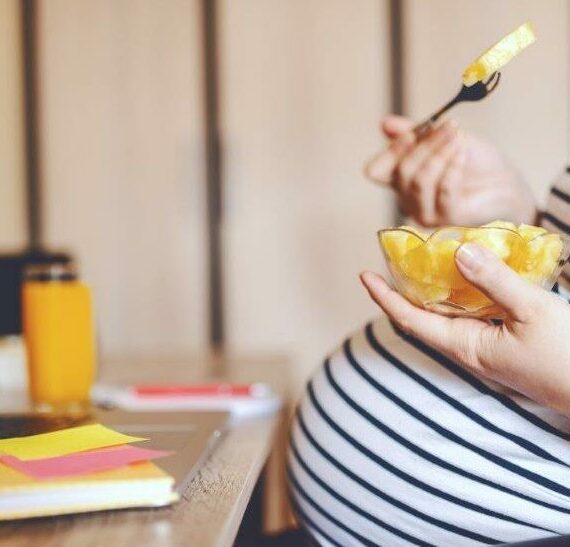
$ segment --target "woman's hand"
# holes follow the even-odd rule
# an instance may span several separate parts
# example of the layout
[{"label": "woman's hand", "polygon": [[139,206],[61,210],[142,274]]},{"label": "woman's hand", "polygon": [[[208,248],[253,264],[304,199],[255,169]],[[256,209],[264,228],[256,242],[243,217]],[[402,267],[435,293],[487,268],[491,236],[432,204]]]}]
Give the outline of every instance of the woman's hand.
[{"label": "woman's hand", "polygon": [[377,154],[366,166],[366,174],[372,180],[391,186],[397,193],[399,206],[403,213],[425,226],[436,226],[445,224],[476,225],[499,219],[531,224],[535,222],[537,212],[533,196],[524,182],[493,145],[466,133],[459,133],[451,122],[443,123],[418,142],[412,130],[413,126],[411,121],[401,117],[389,116],[382,124],[383,131],[390,141],[388,147]]},{"label": "woman's hand", "polygon": [[372,298],[401,329],[445,354],[467,369],[515,389],[541,404],[548,406],[570,417],[570,306],[559,297],[525,281],[488,250],[475,244],[464,244],[456,252],[456,262],[463,276],[501,307],[507,313],[507,319],[499,326],[475,319],[444,317],[415,307],[388,286],[379,275],[367,272],[361,275],[361,280]]}]

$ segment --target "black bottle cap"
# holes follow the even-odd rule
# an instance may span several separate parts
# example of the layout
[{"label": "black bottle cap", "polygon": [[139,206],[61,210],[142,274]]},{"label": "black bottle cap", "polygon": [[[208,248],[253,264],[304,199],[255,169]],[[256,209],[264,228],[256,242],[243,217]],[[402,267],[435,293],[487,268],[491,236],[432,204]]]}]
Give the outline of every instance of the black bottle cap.
[{"label": "black bottle cap", "polygon": [[0,254],[0,336],[19,335],[22,331],[21,308],[21,290],[24,270],[31,265],[52,264],[68,264],[73,261],[67,253],[54,253],[43,251],[32,251],[28,252],[9,254]]}]

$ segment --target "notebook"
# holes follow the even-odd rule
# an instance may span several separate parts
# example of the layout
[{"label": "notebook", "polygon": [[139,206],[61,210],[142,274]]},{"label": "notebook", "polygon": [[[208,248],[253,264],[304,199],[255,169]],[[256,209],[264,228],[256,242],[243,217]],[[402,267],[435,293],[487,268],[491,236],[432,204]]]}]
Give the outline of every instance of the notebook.
[{"label": "notebook", "polygon": [[[228,414],[223,412],[168,412],[152,413],[97,409],[91,419],[113,429],[114,440],[107,435],[101,440],[101,426],[88,430],[89,447],[82,440],[81,448],[96,448],[104,445],[135,442],[142,437],[150,440],[136,444],[141,448],[171,452],[158,461],[158,466],[151,462],[135,463],[112,470],[65,478],[37,480],[0,462],[0,521],[33,517],[116,509],[166,506],[180,498],[204,461],[219,441],[228,421]],[[43,433],[80,425],[84,422],[73,422],[35,416],[0,416],[0,438]],[[46,442],[41,443],[41,453],[35,451],[31,453],[23,441],[0,439],[4,451],[22,459],[57,456],[54,446]],[[68,441],[60,438],[56,446],[61,447],[61,440]]]},{"label": "notebook", "polygon": [[96,385],[91,393],[96,401],[103,406],[113,406],[130,411],[188,411],[192,410],[211,411],[228,411],[233,422],[244,419],[275,413],[280,409],[282,404],[280,399],[267,384],[233,385],[223,384],[173,385],[136,385],[124,387],[105,385]]},{"label": "notebook", "polygon": [[69,478],[43,481],[39,481],[0,463],[0,520],[8,520],[40,516],[67,514],[86,511],[93,511],[131,507],[154,507],[167,505],[178,499],[178,495],[173,491],[174,479],[151,462],[143,462],[116,469]]}]

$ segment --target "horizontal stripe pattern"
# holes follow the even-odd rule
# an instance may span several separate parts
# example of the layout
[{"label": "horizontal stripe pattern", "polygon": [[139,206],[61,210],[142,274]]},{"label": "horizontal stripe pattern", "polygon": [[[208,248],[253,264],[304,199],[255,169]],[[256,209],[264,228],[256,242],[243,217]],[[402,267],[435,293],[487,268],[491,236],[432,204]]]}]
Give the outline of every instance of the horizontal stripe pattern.
[{"label": "horizontal stripe pattern", "polygon": [[557,198],[569,204],[570,204],[570,194],[566,193],[565,191],[561,190],[554,186],[551,190],[551,194]]},{"label": "horizontal stripe pattern", "polygon": [[465,439],[460,435],[444,427],[434,420],[428,417],[426,413],[421,412],[386,388],[363,369],[354,357],[350,348],[350,343],[348,340],[343,346],[344,353],[352,367],[356,369],[365,379],[369,383],[386,397],[399,406],[403,412],[406,412],[449,441],[456,443],[492,462],[499,466],[528,480],[536,483],[566,496],[570,495],[570,488],[555,482],[544,476],[541,476],[515,464],[488,451],[482,449],[477,445]]},{"label": "horizontal stripe pattern", "polygon": [[[319,487],[326,491],[325,485],[342,496],[357,489],[365,489],[375,495],[382,489],[369,480],[370,474],[362,476],[357,467],[350,467],[354,457],[339,458],[349,445],[385,473],[389,473],[412,488],[423,495],[429,494],[434,500],[421,513],[431,514],[430,508],[447,503],[455,506],[446,512],[452,516],[461,513],[463,520],[459,522],[453,518],[448,521],[457,537],[439,544],[480,544],[515,541],[561,533],[569,527],[570,500],[553,492],[540,498],[541,490],[529,490],[528,485],[513,489],[513,481],[507,481],[499,469],[494,471],[494,479],[480,475],[481,469],[467,459],[448,461],[436,455],[428,443],[422,447],[397,431],[399,423],[385,424],[369,413],[347,393],[335,375],[329,358],[319,375],[319,393],[327,394],[322,404],[316,394],[314,381],[310,384],[296,419],[289,457],[290,463],[305,468],[304,481],[323,482]],[[415,460],[412,473],[401,464],[401,454],[395,462],[388,454],[368,448],[363,440],[371,436],[359,436],[354,415],[371,424],[381,433],[402,446]],[[328,412],[333,398],[339,400],[353,411],[344,424],[337,417],[331,417]],[[369,514],[375,514],[378,503],[358,504],[363,498],[361,494],[344,506],[350,509],[355,507]],[[334,354],[336,366],[340,371],[352,367],[343,350]],[[417,523],[412,527],[398,529],[414,537],[426,538],[426,530]],[[375,530],[367,539],[379,544],[386,544],[386,537],[379,528]],[[319,439],[325,426],[344,442]],[[438,469],[445,474],[445,482],[433,484],[429,476],[439,474]],[[313,424],[310,431],[304,417],[306,407],[311,409]],[[477,524],[482,519],[492,520],[491,533]],[[486,491],[482,499],[466,494],[478,488]],[[397,498],[405,488],[399,487],[386,492],[392,498]],[[460,530],[479,534],[489,539],[466,537]],[[387,519],[383,510],[382,521],[392,525],[401,521]],[[376,365],[385,367],[387,363],[378,358]],[[494,434],[506,444],[511,442],[501,435]],[[297,501],[303,497],[292,488]],[[391,511],[403,511],[396,503]],[[514,483],[525,479],[515,474]],[[416,495],[412,493],[403,500],[415,499]],[[534,453],[528,452],[529,458],[539,458]],[[424,519],[413,514],[420,523]],[[553,465],[561,465],[547,460],[543,460]],[[346,514],[341,522],[347,523]],[[315,427],[314,416],[319,419]],[[340,402],[334,405],[337,412]],[[530,424],[537,432],[541,430]],[[325,506],[330,511],[330,503]]]},{"label": "horizontal stripe pattern", "polygon": [[554,231],[559,231],[567,235],[570,235],[570,225],[553,214],[549,212],[543,212],[542,219],[546,226],[547,227]]},{"label": "horizontal stripe pattern", "polygon": [[565,440],[570,440],[570,434],[555,427],[550,423],[544,420],[538,416],[527,410],[514,399],[503,394],[495,391],[482,381],[471,374],[459,365],[436,350],[419,340],[406,334],[393,323],[392,326],[397,335],[424,354],[442,366],[481,393],[494,399],[513,413],[542,430]]},{"label": "horizontal stripe pattern", "polygon": [[[324,419],[348,442],[369,459],[412,486],[459,506],[499,519],[544,531],[554,533],[554,531],[531,524],[499,512],[493,511],[476,504],[452,495],[421,480],[399,469],[378,455],[374,454],[334,422],[331,417],[327,415],[320,404],[315,402],[315,407]],[[303,437],[315,450],[344,474],[373,493],[377,493],[378,489],[368,481],[341,463],[322,446],[318,442],[308,428],[300,411],[296,419]],[[296,458],[301,459],[293,440],[291,446]]]},{"label": "horizontal stripe pattern", "polygon": [[[570,235],[570,174],[567,170],[551,189],[546,209],[542,216],[542,222],[545,228],[552,231],[557,231],[566,235]],[[570,266],[568,263],[563,270],[559,282],[566,291],[570,293]]]},{"label": "horizontal stripe pattern", "polygon": [[[324,451],[321,452],[327,459],[335,463],[338,469],[357,483],[362,485],[375,495],[389,504],[416,517],[429,523],[459,535],[477,540],[483,543],[489,544],[500,543],[498,540],[495,540],[476,532],[455,525],[451,522],[448,522],[432,517],[427,513],[418,510],[401,501],[396,498],[389,495],[359,477],[337,461]],[[385,524],[343,497],[331,488],[308,466],[300,455],[294,442],[291,442],[291,449],[294,459],[314,481],[338,499],[342,499],[346,505],[356,512],[362,515],[385,528]]]},{"label": "horizontal stripe pattern", "polygon": [[372,325],[370,322],[365,328],[366,337],[369,343],[379,355],[392,365],[396,367],[420,385],[440,399],[444,401],[459,412],[488,430],[502,436],[526,450],[539,457],[568,466],[567,464],[527,439],[520,437],[502,429],[457,400],[450,396],[433,384],[407,366],[394,355],[377,340],[373,331]]},{"label": "horizontal stripe pattern", "polygon": [[[473,473],[440,457],[403,436],[367,411],[361,406],[343,390],[333,376],[329,361],[326,361],[324,369],[324,374],[328,384],[340,398],[346,404],[375,428],[382,432],[393,441],[405,448],[416,457],[424,460],[423,465],[428,462],[445,470],[451,472],[450,479],[455,474],[463,478],[485,486],[538,505],[566,514],[570,514],[570,509],[545,502],[522,493],[482,476],[477,472]],[[315,396],[312,385],[308,385],[308,398],[327,423],[338,433],[342,436],[342,430],[334,420],[327,418]],[[513,505],[513,499],[509,499],[509,504]],[[368,450],[367,455],[372,455],[372,451]]]},{"label": "horizontal stripe pattern", "polygon": [[[317,543],[324,546],[353,545],[476,545],[508,543],[570,533],[570,420],[463,369],[457,363],[381,318],[358,331],[325,361],[309,383],[294,420],[288,456],[288,474],[293,504],[298,518]],[[547,209],[541,217],[546,229],[570,235],[570,168],[550,191]],[[553,292],[570,301],[570,266],[566,265]]]}]

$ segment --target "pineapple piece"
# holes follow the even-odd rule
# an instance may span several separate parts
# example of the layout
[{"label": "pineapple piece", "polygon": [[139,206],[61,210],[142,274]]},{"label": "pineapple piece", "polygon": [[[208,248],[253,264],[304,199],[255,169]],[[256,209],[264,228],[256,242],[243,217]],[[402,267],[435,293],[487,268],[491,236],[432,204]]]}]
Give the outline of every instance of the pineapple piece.
[{"label": "pineapple piece", "polygon": [[453,290],[450,296],[450,301],[462,307],[468,311],[476,311],[484,307],[491,305],[492,301],[486,297],[483,293],[471,285],[455,290]]},{"label": "pineapple piece", "polygon": [[558,234],[547,234],[535,237],[526,243],[526,253],[517,270],[522,277],[534,283],[541,284],[550,278],[558,265],[563,248],[563,242]]},{"label": "pineapple piece", "polygon": [[407,226],[402,226],[400,228],[383,232],[379,235],[380,242],[391,262],[398,264],[407,252],[421,245],[425,239],[425,235],[411,227]]},{"label": "pineapple piece", "polygon": [[[420,270],[409,270],[405,271],[402,267],[402,262],[398,263],[389,263],[388,265],[399,291],[406,296],[409,300],[422,307],[427,303],[432,302],[440,302],[444,301],[449,297],[450,289],[423,282],[418,279],[422,277],[423,268],[420,265]],[[409,277],[408,272],[415,277]]]},{"label": "pineapple piece", "polygon": [[432,282],[432,264],[431,255],[428,248],[428,244],[424,243],[406,253],[399,263],[399,267],[408,279],[421,283],[426,283],[428,284]]},{"label": "pineapple piece", "polygon": [[532,225],[520,224],[517,230],[520,236],[526,241],[530,241],[536,237],[547,233],[547,230],[541,227],[533,226]]},{"label": "pineapple piece", "polygon": [[516,243],[519,239],[514,231],[515,227],[513,224],[511,230],[510,226],[505,226],[512,224],[501,221],[496,221],[480,228],[474,228],[466,230],[462,241],[475,243],[485,247],[492,251],[500,258],[508,263]]},{"label": "pineapple piece", "polygon": [[473,85],[477,82],[486,79],[505,65],[513,58],[526,48],[536,41],[536,36],[530,22],[526,22],[515,30],[504,37],[498,42],[486,51],[478,58],[466,68],[463,74],[463,84],[468,87]]},{"label": "pineapple piece", "polygon": [[457,269],[454,258],[455,252],[461,243],[457,240],[429,241],[408,252],[403,258],[400,264],[402,270],[408,278],[425,285],[438,287],[446,290],[456,287],[465,285],[466,282]]},{"label": "pineapple piece", "polygon": [[424,284],[417,282],[410,282],[410,292],[421,306],[424,306],[429,303],[438,303],[446,301],[449,297],[451,292],[450,288],[440,287],[433,285]]},{"label": "pineapple piece", "polygon": [[459,240],[445,240],[432,243],[433,258],[435,262],[434,279],[434,283],[440,287],[455,288],[463,286],[467,283],[463,276],[460,273],[455,262],[455,253],[461,244]]}]

